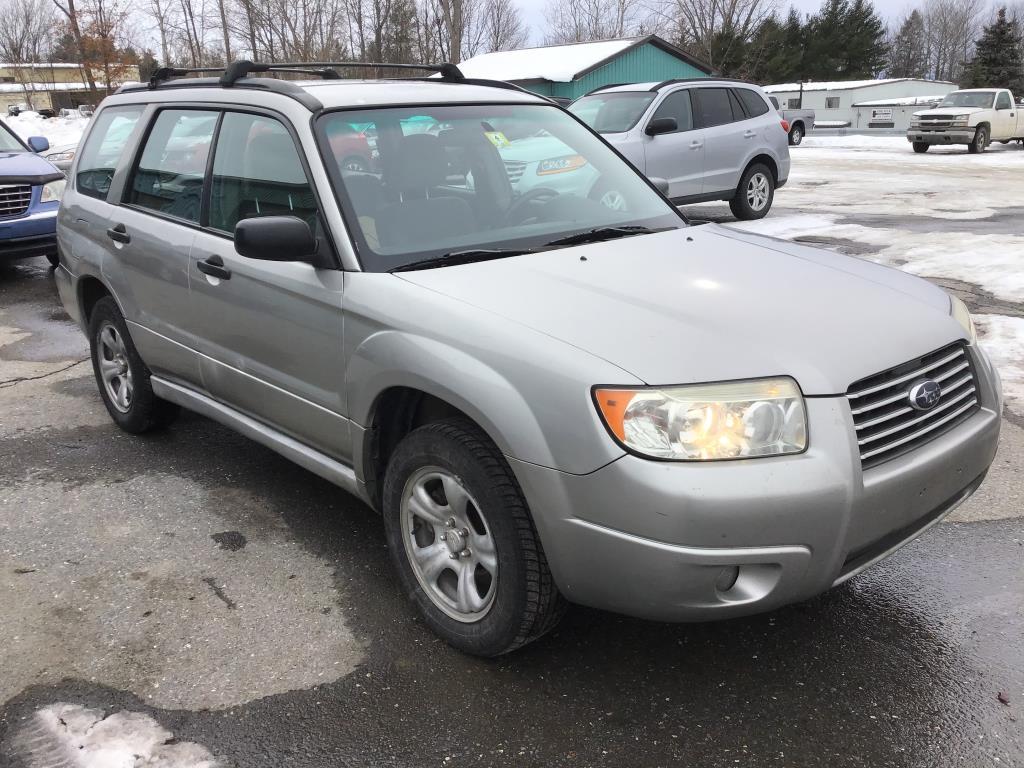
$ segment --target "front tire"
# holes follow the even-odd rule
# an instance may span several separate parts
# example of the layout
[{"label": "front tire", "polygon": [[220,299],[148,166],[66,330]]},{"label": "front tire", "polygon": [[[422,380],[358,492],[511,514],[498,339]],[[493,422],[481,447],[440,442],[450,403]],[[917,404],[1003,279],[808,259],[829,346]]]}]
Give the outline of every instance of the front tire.
[{"label": "front tire", "polygon": [[730,208],[735,217],[740,220],[756,220],[764,217],[769,211],[773,202],[775,187],[774,176],[768,167],[756,162],[745,171],[737,188],[735,196],[729,201]]},{"label": "front tire", "polygon": [[798,146],[801,144],[804,137],[804,131],[802,125],[797,124],[793,126],[788,135],[788,142],[790,146]]},{"label": "front tire", "polygon": [[982,126],[977,129],[974,140],[972,142],[968,147],[969,153],[974,154],[983,153],[987,147],[989,142],[989,133],[987,128]]},{"label": "front tire", "polygon": [[924,153],[928,152],[930,145],[924,142],[913,142],[912,146],[915,153]]},{"label": "front tire", "polygon": [[383,489],[383,511],[389,551],[403,588],[430,628],[449,644],[466,653],[489,658],[506,653],[538,638],[554,627],[564,611],[565,603],[555,586],[527,506],[517,482],[502,454],[479,428],[464,419],[450,419],[419,427],[401,441],[388,463]]},{"label": "front tire", "polygon": [[150,382],[150,373],[139,355],[129,334],[126,323],[114,299],[108,295],[96,302],[89,319],[90,350],[93,368],[101,397],[112,419],[122,430],[137,434],[168,426],[179,414],[179,407],[157,397],[153,392]]}]

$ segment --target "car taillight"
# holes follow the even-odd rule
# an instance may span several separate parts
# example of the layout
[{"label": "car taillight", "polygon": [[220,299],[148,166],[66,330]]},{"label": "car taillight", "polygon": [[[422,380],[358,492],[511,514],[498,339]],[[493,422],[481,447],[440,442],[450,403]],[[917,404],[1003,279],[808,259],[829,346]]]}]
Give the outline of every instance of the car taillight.
[{"label": "car taillight", "polygon": [[780,123],[782,128],[784,132],[788,134],[790,130],[790,126],[787,120],[781,120]]}]

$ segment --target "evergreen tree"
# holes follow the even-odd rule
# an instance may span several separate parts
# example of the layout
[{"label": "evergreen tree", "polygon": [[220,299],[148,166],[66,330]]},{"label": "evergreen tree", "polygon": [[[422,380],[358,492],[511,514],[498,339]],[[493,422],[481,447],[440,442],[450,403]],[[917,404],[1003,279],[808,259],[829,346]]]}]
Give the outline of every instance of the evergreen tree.
[{"label": "evergreen tree", "polygon": [[1013,91],[1016,95],[1024,92],[1024,65],[1022,65],[1022,34],[1020,25],[1016,19],[1008,19],[1005,7],[999,9],[995,21],[985,27],[981,36],[976,43],[975,56],[965,72],[965,87],[980,87],[1007,88]]},{"label": "evergreen tree", "polygon": [[893,78],[925,78],[929,67],[925,24],[921,14],[916,8],[907,16],[890,42],[887,67],[887,76]]},{"label": "evergreen tree", "polygon": [[743,77],[755,82],[767,84],[789,82],[800,78],[802,66],[804,30],[799,13],[792,7],[784,23],[775,17],[768,18],[758,29],[746,48],[741,72]]},{"label": "evergreen tree", "polygon": [[875,10],[871,0],[854,0],[848,11],[843,23],[847,36],[844,53],[843,77],[851,79],[868,79],[876,77],[885,67],[888,51],[885,40],[886,36],[885,25]]},{"label": "evergreen tree", "polygon": [[887,53],[884,24],[869,0],[824,0],[820,10],[808,20],[805,36],[807,43],[805,49],[804,68],[807,77],[820,80],[870,79],[875,77],[885,66]]}]

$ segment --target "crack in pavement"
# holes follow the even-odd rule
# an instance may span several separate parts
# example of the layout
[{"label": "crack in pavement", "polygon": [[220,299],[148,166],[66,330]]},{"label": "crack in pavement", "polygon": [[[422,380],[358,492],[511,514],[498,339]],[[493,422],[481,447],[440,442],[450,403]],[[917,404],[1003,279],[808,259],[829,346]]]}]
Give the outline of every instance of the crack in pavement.
[{"label": "crack in pavement", "polygon": [[237,604],[226,595],[226,593],[222,587],[217,585],[216,580],[211,577],[206,577],[201,580],[208,585],[219,599],[224,602],[228,609],[237,609]]},{"label": "crack in pavement", "polygon": [[23,382],[41,380],[59,374],[85,362],[89,361],[90,357],[86,357],[71,363],[58,369],[42,374],[34,376],[24,376],[0,381],[0,388],[9,388]]}]

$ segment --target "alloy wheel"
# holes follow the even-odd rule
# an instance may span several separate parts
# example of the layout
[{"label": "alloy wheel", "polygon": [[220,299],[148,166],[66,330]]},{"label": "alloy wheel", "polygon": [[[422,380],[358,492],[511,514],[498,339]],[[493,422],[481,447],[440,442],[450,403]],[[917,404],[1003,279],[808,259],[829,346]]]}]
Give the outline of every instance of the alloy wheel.
[{"label": "alloy wheel", "polygon": [[481,510],[460,479],[446,470],[436,467],[427,467],[414,472],[405,484],[401,505],[401,532],[409,564],[420,586],[433,604],[451,618],[464,623],[478,622],[487,614],[494,602],[498,573],[497,551],[492,533]]},{"label": "alloy wheel", "polygon": [[127,413],[132,405],[134,385],[132,372],[128,361],[127,350],[121,335],[112,323],[104,323],[100,328],[98,335],[98,348],[100,373],[108,399],[119,412]]},{"label": "alloy wheel", "polygon": [[768,203],[770,195],[770,182],[765,174],[760,172],[753,174],[748,182],[746,193],[746,197],[750,208],[755,212],[763,210]]}]

